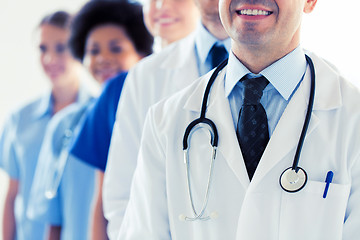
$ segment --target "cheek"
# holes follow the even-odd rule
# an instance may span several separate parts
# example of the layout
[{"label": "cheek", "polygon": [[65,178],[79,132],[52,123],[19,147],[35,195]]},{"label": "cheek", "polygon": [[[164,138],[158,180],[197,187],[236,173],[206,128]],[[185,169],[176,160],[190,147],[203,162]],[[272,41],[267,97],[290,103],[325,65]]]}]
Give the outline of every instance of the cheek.
[{"label": "cheek", "polygon": [[58,56],[57,60],[57,64],[60,66],[65,66],[71,63],[73,61],[71,61],[72,59],[66,55],[60,55],[62,56]]},{"label": "cheek", "polygon": [[144,9],[144,21],[146,26],[152,34],[154,32],[155,18],[157,13],[157,9],[156,11],[155,7],[150,6],[146,9]]},{"label": "cheek", "polygon": [[79,64],[80,63],[71,57],[67,57],[64,61],[65,71],[72,73],[78,68]]},{"label": "cheek", "polygon": [[[196,17],[196,10],[194,10],[195,6],[191,3],[186,3],[182,4],[180,4],[174,8],[179,10],[177,12],[176,10],[177,16],[180,20],[181,21],[185,23],[191,23],[195,20],[194,17]],[[184,27],[186,27],[185,25]]]},{"label": "cheek", "polygon": [[127,71],[135,64],[140,60],[140,57],[137,53],[133,51],[128,51],[127,53],[121,54],[117,57],[117,61],[118,69],[121,71]]}]

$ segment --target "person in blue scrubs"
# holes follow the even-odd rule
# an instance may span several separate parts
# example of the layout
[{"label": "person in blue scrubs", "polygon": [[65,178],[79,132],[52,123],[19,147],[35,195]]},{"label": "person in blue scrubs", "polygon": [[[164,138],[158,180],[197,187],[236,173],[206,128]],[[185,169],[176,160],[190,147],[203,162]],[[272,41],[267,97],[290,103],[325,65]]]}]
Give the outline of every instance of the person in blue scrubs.
[{"label": "person in blue scrubs", "polygon": [[[56,228],[51,227],[49,232],[48,239],[57,239],[61,235],[61,239],[89,239],[88,232],[88,226],[90,215],[90,208],[94,192],[95,176],[95,172],[93,168],[75,159],[70,159],[68,153],[68,145],[77,129],[81,124],[83,117],[85,116],[89,106],[94,98],[87,96],[82,100],[72,104],[62,111],[49,123],[48,127],[39,156],[38,164],[36,169],[30,196],[27,212],[28,218],[47,223],[48,226],[60,226]],[[84,95],[80,90],[79,96]]]},{"label": "person in blue scrubs", "polygon": [[[87,115],[87,105],[75,107],[68,111],[52,129],[53,133],[48,135],[50,144],[42,149],[44,160],[51,163],[39,165],[37,172],[39,177],[34,185],[44,193],[36,198],[28,214],[39,221],[44,221],[50,223],[50,236],[68,240],[90,239],[89,230],[89,219],[92,212],[91,205],[92,195],[94,191],[94,168],[80,161],[68,151],[68,141],[72,141],[73,137],[77,135],[78,130],[83,124],[81,119]],[[105,85],[104,89],[108,89],[108,79],[119,73],[127,71],[131,67],[139,60],[145,56],[151,54],[153,39],[145,27],[143,21],[141,6],[135,3],[108,1],[92,1],[87,3],[82,7],[73,20],[69,45],[71,51],[75,57],[82,61],[86,68],[96,81]],[[47,202],[47,207],[42,209],[37,206],[40,202]],[[121,88],[126,74],[124,74],[120,83]],[[34,188],[34,194],[40,191]],[[93,239],[102,239],[97,236]]]},{"label": "person in blue scrubs", "polygon": [[[89,111],[77,137],[75,138],[70,150],[70,153],[90,165],[104,172],[105,170],[107,157],[114,121],[115,123],[116,112],[121,92],[127,74],[126,72],[118,75],[109,80],[105,85],[102,93],[96,101],[93,108]],[[84,149],[88,149],[85,152]]]},{"label": "person in blue scrubs", "polygon": [[32,184],[40,150],[48,125],[58,113],[70,104],[78,100],[78,92],[80,83],[79,69],[82,65],[72,57],[67,47],[67,42],[69,38],[69,33],[70,15],[62,11],[58,11],[43,18],[38,28],[39,38],[40,61],[46,76],[50,80],[51,90],[47,93],[13,112],[8,118],[4,126],[0,139],[0,166],[6,171],[10,178],[8,189],[5,201],[3,220],[3,231],[2,235],[4,240],[34,240],[43,239],[45,234],[45,224],[29,219],[26,215],[29,199],[30,190]]}]

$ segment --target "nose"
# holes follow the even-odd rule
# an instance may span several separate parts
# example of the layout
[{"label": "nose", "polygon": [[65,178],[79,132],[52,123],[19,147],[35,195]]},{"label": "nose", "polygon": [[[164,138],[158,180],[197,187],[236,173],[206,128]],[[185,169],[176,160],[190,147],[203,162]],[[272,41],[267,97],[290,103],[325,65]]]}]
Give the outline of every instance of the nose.
[{"label": "nose", "polygon": [[112,58],[112,54],[108,51],[102,51],[100,55],[99,53],[96,57],[96,62],[101,63],[107,63],[111,62]]},{"label": "nose", "polygon": [[166,8],[167,5],[168,7],[168,4],[171,4],[173,0],[156,0],[155,7],[156,5],[156,9],[158,9],[158,10]]},{"label": "nose", "polygon": [[52,52],[49,51],[45,53],[43,57],[43,59],[44,63],[48,64],[55,63],[56,61],[56,54]]},{"label": "nose", "polygon": [[156,0],[155,5],[157,10],[158,8],[158,10],[161,9],[162,5],[164,0]]}]

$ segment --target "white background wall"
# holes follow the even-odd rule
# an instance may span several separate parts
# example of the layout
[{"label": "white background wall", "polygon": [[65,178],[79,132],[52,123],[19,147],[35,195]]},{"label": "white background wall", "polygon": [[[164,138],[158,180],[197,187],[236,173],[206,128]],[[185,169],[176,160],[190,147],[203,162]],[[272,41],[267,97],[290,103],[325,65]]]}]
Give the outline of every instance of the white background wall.
[{"label": "white background wall", "polygon": [[[5,116],[10,110],[21,103],[33,98],[45,90],[48,86],[40,68],[34,38],[34,30],[43,15],[55,10],[62,9],[74,12],[86,0],[0,0],[0,129]],[[344,0],[340,2],[335,0],[318,0],[318,4],[315,10],[312,14],[305,17],[303,25],[302,42],[303,47],[316,52],[321,56],[333,62],[345,76],[349,78],[355,84],[360,86],[360,77],[355,75],[360,66],[360,62],[359,58],[360,54],[360,34],[359,27],[360,23],[357,13],[360,8],[360,4],[358,0]],[[7,184],[7,180],[3,172],[0,171],[0,206],[2,206]],[[0,216],[2,216],[2,207],[0,207]]]}]

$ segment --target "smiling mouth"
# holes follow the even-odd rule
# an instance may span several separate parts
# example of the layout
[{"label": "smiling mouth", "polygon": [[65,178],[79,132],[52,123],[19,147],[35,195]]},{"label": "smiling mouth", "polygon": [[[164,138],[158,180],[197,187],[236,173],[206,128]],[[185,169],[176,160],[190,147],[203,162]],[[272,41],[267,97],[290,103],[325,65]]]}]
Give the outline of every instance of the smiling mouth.
[{"label": "smiling mouth", "polygon": [[268,16],[272,14],[274,12],[262,10],[256,9],[243,9],[241,10],[237,10],[236,13],[240,15],[251,16]]},{"label": "smiling mouth", "polygon": [[167,24],[171,24],[175,22],[176,21],[172,18],[158,18],[160,19],[156,19],[156,22],[159,24],[165,25]]}]

